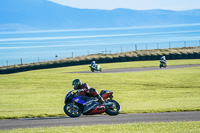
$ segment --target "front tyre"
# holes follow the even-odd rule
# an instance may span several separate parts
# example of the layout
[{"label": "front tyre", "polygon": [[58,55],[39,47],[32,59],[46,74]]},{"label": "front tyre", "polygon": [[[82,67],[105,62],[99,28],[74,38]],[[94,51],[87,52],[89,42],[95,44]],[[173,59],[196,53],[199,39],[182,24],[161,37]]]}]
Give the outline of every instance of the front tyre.
[{"label": "front tyre", "polygon": [[72,102],[68,102],[70,103],[66,103],[63,109],[64,109],[64,111],[68,116],[73,117],[79,117],[82,113],[82,109],[77,105]]},{"label": "front tyre", "polygon": [[109,115],[118,115],[120,113],[121,109],[121,108],[118,102],[114,100],[109,99],[109,100],[106,101],[112,103],[112,105],[106,106],[106,111],[105,112]]}]

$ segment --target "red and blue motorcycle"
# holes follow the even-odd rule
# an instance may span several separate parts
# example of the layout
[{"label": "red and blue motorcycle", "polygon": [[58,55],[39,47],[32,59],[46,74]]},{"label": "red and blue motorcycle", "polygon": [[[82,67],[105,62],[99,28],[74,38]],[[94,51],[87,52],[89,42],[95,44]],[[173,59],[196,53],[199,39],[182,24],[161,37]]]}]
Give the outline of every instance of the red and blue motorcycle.
[{"label": "red and blue motorcycle", "polygon": [[104,90],[101,91],[100,94],[105,101],[106,102],[102,105],[100,105],[97,98],[93,97],[91,97],[91,100],[94,102],[96,102],[95,106],[85,113],[83,111],[85,106],[83,105],[87,103],[81,98],[84,96],[80,96],[77,90],[71,90],[66,94],[65,99],[64,111],[68,116],[73,117],[79,117],[81,114],[86,115],[90,115],[101,114],[105,112],[106,114],[111,115],[118,115],[120,112],[121,108],[118,102],[114,100],[113,99],[113,93],[112,91]]}]

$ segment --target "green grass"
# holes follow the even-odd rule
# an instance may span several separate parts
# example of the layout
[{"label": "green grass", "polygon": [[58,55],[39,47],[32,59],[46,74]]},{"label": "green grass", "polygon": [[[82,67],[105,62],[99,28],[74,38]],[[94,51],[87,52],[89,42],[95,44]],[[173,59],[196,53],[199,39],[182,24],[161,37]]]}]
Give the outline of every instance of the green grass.
[{"label": "green grass", "polygon": [[[88,65],[78,66],[50,69],[40,70],[4,75],[0,75],[0,118],[38,117],[53,116],[61,116],[65,115],[63,111],[65,93],[72,89],[71,83],[73,79],[78,78],[87,83],[92,87],[96,88],[99,91],[103,89],[114,91],[114,97],[121,105],[121,113],[131,113],[154,112],[184,111],[192,111],[200,110],[200,67],[189,68],[159,71],[132,72],[126,73],[106,73],[98,74],[92,73],[84,74],[66,73],[73,71],[82,71],[89,70]],[[136,67],[159,66],[159,61],[146,61],[142,62],[137,62],[114,63],[108,64],[101,64],[103,69]],[[193,64],[200,64],[200,60],[172,60],[167,62],[170,65]]]},{"label": "green grass", "polygon": [[152,123],[137,123],[125,124],[107,125],[87,126],[76,126],[54,127],[30,128],[24,129],[4,130],[0,130],[0,133],[30,133],[28,132],[35,133],[44,133],[42,132],[49,133],[65,133],[63,132],[72,133],[85,133],[87,130],[87,133],[97,133],[101,132],[110,133],[144,133],[142,132],[147,133],[199,133],[200,131],[200,121],[194,121],[192,122],[172,122]]}]

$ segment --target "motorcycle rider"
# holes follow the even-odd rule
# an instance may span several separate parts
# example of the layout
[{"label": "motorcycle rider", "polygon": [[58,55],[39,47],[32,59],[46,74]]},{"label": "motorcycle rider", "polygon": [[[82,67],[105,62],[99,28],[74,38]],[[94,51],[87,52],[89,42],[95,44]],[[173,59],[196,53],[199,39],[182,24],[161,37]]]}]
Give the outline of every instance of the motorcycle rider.
[{"label": "motorcycle rider", "polygon": [[167,63],[165,56],[162,56],[160,60],[160,63],[168,64]]},{"label": "motorcycle rider", "polygon": [[84,96],[82,97],[83,99],[86,103],[84,105],[84,109],[83,113],[85,113],[89,111],[91,109],[98,106],[96,102],[95,101],[90,99],[89,97],[96,97],[98,98],[100,102],[99,104],[102,105],[104,104],[104,100],[103,99],[98,93],[96,90],[97,89],[92,88],[86,83],[82,83],[80,79],[75,79],[72,81],[72,85],[73,85],[75,90],[78,90],[79,95],[80,95]]},{"label": "motorcycle rider", "polygon": [[96,62],[94,61],[91,62],[91,67],[94,68],[95,68],[96,64]]}]

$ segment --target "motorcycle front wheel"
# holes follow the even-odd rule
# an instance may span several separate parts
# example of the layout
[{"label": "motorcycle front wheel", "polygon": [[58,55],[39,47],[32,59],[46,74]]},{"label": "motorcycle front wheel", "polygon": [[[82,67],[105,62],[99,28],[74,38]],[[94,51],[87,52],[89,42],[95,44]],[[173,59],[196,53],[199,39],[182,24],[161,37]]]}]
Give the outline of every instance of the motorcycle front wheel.
[{"label": "motorcycle front wheel", "polygon": [[63,110],[64,108],[64,111],[68,116],[73,117],[79,117],[82,113],[82,109],[77,105],[72,102],[67,103],[65,104]]},{"label": "motorcycle front wheel", "polygon": [[109,99],[109,100],[106,101],[112,103],[112,105],[106,106],[106,111],[105,112],[109,115],[118,115],[120,113],[121,109],[120,105],[117,101]]}]

